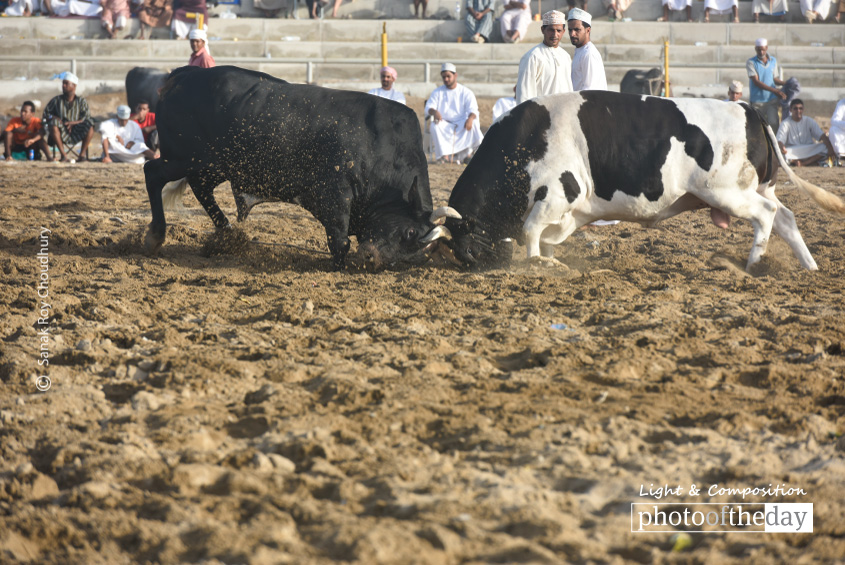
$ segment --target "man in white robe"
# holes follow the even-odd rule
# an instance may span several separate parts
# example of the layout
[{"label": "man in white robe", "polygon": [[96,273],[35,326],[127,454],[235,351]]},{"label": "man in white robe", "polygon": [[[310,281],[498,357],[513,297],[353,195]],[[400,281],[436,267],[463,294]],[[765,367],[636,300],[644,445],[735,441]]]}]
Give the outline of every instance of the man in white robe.
[{"label": "man in white robe", "polygon": [[600,53],[590,39],[591,27],[591,16],[588,12],[574,7],[568,14],[568,22],[570,41],[576,48],[572,61],[571,76],[574,91],[591,90],[607,90],[606,76]]},{"label": "man in white robe", "polygon": [[827,19],[829,15],[831,6],[831,0],[800,0],[800,9],[808,24],[816,21],[822,22]]},{"label": "man in white robe", "polygon": [[738,12],[738,0],[705,0],[704,22],[709,24],[711,15],[724,15],[730,13],[732,18],[733,23],[739,23]]},{"label": "man in white robe", "polygon": [[477,101],[473,91],[457,83],[457,71],[455,65],[445,62],[441,68],[441,76],[444,84],[433,91],[425,106],[425,114],[434,118],[429,130],[434,142],[436,160],[442,159],[459,164],[469,158],[482,142],[483,137],[478,120],[479,112]]},{"label": "man in white robe", "polygon": [[527,52],[520,60],[515,99],[518,104],[537,96],[569,92],[573,91],[571,72],[571,59],[569,55],[559,44],[564,32],[566,23],[564,14],[555,10],[543,14],[541,30],[543,34],[543,42],[537,45]]},{"label": "man in white robe", "polygon": [[760,14],[771,16],[779,16],[780,21],[784,23],[786,15],[788,12],[788,0],[753,0],[752,9],[754,22],[758,24]]},{"label": "man in white robe", "polygon": [[[498,99],[495,104],[492,111],[492,121],[495,122],[503,115],[512,109],[516,106],[516,102],[514,96],[504,97]],[[516,89],[514,86],[514,93]]]},{"label": "man in white robe", "polygon": [[688,22],[692,22],[691,10],[692,4],[692,0],[662,0],[663,10],[663,16],[657,19],[658,22],[666,22],[670,21],[670,11],[685,11],[686,18]]},{"label": "man in white robe", "polygon": [[830,141],[821,128],[814,119],[803,116],[804,106],[802,99],[795,98],[790,105],[790,117],[781,121],[776,137],[781,150],[787,160],[791,165],[804,166],[812,165],[824,161],[827,157],[836,158],[834,149]]},{"label": "man in white robe", "polygon": [[845,99],[841,99],[837,104],[831,118],[829,134],[829,138],[840,161],[840,165],[845,166]]},{"label": "man in white robe", "polygon": [[385,66],[380,70],[381,87],[372,89],[368,91],[369,94],[392,100],[400,103],[406,105],[406,100],[403,94],[394,88],[394,84],[398,77],[397,71],[393,68],[389,66]]},{"label": "man in white robe", "polygon": [[127,105],[120,105],[117,110],[117,118],[104,121],[100,126],[103,148],[103,162],[108,163],[113,161],[142,164],[148,159],[154,158],[154,152],[148,148],[144,141],[143,134],[137,122],[130,120],[131,110]]}]

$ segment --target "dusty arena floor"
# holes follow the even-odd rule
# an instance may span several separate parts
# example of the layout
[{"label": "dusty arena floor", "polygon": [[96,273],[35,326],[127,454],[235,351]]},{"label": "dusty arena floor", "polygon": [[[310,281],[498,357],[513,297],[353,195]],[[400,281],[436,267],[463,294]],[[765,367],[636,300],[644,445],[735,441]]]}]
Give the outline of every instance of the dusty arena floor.
[{"label": "dusty arena floor", "polygon": [[[138,244],[150,218],[142,169],[131,165],[21,163],[0,166],[0,562],[67,563],[433,564],[504,563],[833,563],[845,556],[845,295],[845,222],[818,209],[791,184],[780,184],[779,196],[792,209],[820,271],[804,272],[783,241],[774,236],[763,262],[751,275],[742,271],[752,240],[750,224],[735,220],[728,231],[713,227],[706,212],[685,214],[652,231],[630,223],[579,231],[556,251],[564,267],[536,269],[518,259],[512,269],[472,274],[434,265],[377,275],[330,271],[323,230],[307,212],[293,205],[260,204],[244,225],[244,246],[226,251],[211,238],[211,222],[190,194],[183,214],[170,213],[168,239],[158,256],[146,256]],[[814,503],[814,533],[710,533],[678,538],[669,533],[632,533],[632,502]],[[444,204],[461,167],[431,166],[435,205]],[[843,169],[798,169],[804,177],[843,196]],[[804,494],[762,496],[708,495],[708,489],[768,487],[803,489]],[[684,491],[659,500],[639,494],[668,484]],[[231,193],[225,184],[216,193],[230,219],[235,217]],[[47,367],[42,365],[39,317],[48,321]],[[48,271],[38,255],[45,241]]]}]

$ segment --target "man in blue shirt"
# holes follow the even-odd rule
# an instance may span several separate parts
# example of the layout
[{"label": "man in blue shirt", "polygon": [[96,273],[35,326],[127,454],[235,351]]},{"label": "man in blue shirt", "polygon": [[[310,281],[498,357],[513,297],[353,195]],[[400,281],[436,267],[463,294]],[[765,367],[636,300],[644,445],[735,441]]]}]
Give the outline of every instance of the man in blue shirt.
[{"label": "man in blue shirt", "polygon": [[785,84],[782,78],[782,70],[774,57],[770,57],[767,52],[768,46],[766,38],[758,38],[755,43],[756,56],[749,59],[746,64],[746,68],[750,84],[750,91],[749,96],[752,107],[759,110],[771,126],[776,132],[779,124],[778,108],[781,100],[786,98],[786,94],[776,86]]}]

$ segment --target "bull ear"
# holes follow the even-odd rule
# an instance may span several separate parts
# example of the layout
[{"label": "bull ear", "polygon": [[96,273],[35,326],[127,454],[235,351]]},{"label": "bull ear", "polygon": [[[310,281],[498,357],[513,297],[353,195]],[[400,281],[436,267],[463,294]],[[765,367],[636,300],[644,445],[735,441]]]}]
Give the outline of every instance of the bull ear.
[{"label": "bull ear", "polygon": [[419,191],[418,184],[418,177],[415,176],[411,187],[408,195],[408,199],[414,210],[418,213],[422,213],[424,210],[422,198]]}]

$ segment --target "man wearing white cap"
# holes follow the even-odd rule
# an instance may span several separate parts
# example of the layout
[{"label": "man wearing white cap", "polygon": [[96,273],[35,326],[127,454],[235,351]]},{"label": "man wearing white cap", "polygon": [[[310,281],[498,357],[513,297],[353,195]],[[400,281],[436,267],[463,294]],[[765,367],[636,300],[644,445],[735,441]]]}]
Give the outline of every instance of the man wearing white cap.
[{"label": "man wearing white cap", "polygon": [[399,91],[393,88],[394,84],[398,77],[397,71],[393,68],[389,66],[385,66],[380,70],[381,87],[372,89],[368,91],[369,94],[392,100],[406,105],[406,100],[403,94]]},{"label": "man wearing white cap", "polygon": [[189,38],[192,54],[189,61],[188,66],[195,66],[203,68],[211,68],[217,66],[209,52],[207,46],[207,35],[206,31],[199,29],[194,29],[189,34]]},{"label": "man wearing white cap", "polygon": [[459,164],[469,158],[480,144],[483,138],[478,120],[479,110],[475,95],[471,90],[457,83],[457,71],[455,65],[445,62],[441,68],[441,77],[444,84],[433,91],[425,106],[425,115],[433,117],[433,123],[429,129],[434,142],[436,160],[442,159]]},{"label": "man wearing white cap", "polygon": [[515,99],[518,104],[538,96],[568,92],[573,92],[571,73],[571,59],[567,52],[560,46],[560,40],[563,36],[566,22],[564,14],[555,10],[543,14],[541,30],[543,34],[543,42],[537,45],[527,52],[520,60]]},{"label": "man wearing white cap", "polygon": [[73,146],[78,142],[82,142],[80,153],[81,158],[86,159],[89,145],[94,133],[92,120],[87,102],[84,98],[76,94],[76,90],[79,80],[77,76],[70,72],[65,72],[62,84],[62,94],[55,97],[49,101],[44,110],[42,120],[49,135],[49,144],[57,146],[62,161],[69,161],[63,145]]},{"label": "man wearing white cap", "polygon": [[742,96],[743,92],[743,87],[742,83],[736,80],[732,80],[729,86],[728,95],[728,98],[723,101],[730,102],[737,102],[741,101]]},{"label": "man wearing white cap", "polygon": [[750,104],[761,112],[773,130],[777,131],[779,123],[778,109],[781,99],[787,99],[786,93],[776,87],[783,84],[782,71],[775,58],[768,55],[768,44],[766,38],[758,38],[755,43],[756,56],[747,60],[746,69],[750,84]]},{"label": "man wearing white cap", "polygon": [[576,48],[572,63],[571,77],[574,91],[591,90],[607,90],[607,83],[603,64],[600,53],[590,39],[591,27],[591,15],[587,12],[578,8],[573,8],[568,15],[568,22],[570,41]]},{"label": "man wearing white cap", "polygon": [[102,122],[99,129],[102,137],[103,155],[103,163],[109,163],[113,161],[142,164],[145,160],[154,158],[154,152],[148,148],[144,141],[143,134],[138,123],[130,119],[131,111],[129,106],[122,105],[117,108],[117,118]]}]

